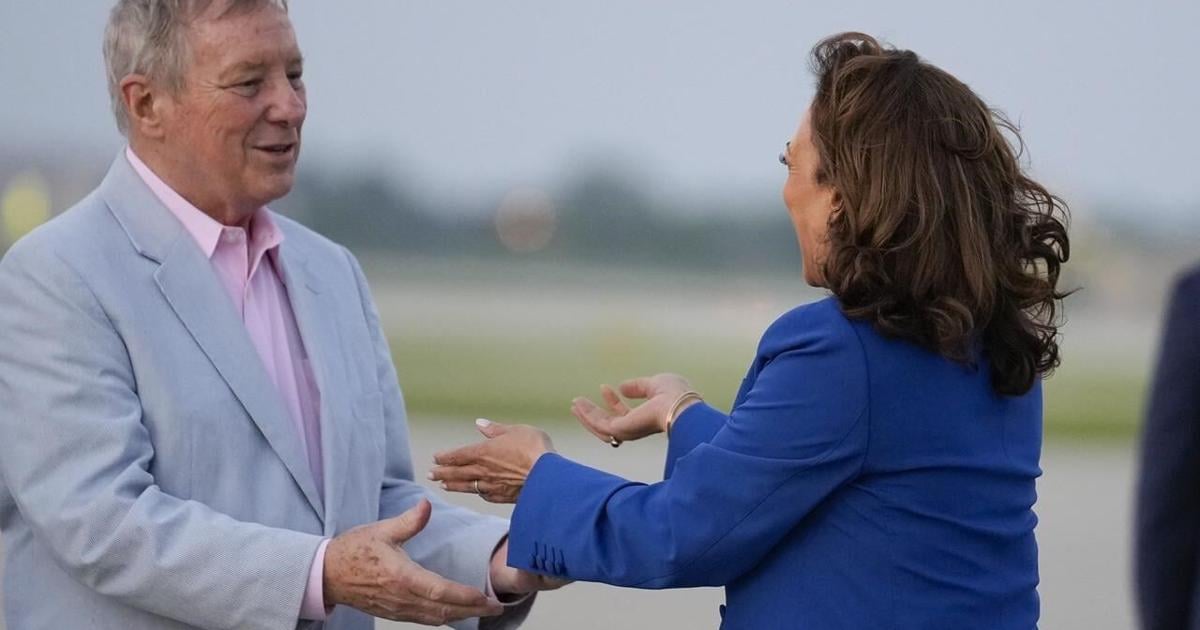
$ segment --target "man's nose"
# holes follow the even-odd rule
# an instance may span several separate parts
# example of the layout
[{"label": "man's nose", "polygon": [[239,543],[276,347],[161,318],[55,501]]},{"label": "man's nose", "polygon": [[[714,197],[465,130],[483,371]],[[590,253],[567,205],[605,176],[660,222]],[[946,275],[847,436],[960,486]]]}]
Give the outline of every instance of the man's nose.
[{"label": "man's nose", "polygon": [[267,118],[269,122],[290,127],[299,127],[305,119],[307,107],[303,88],[294,86],[290,81],[284,81],[273,90],[267,113]]}]

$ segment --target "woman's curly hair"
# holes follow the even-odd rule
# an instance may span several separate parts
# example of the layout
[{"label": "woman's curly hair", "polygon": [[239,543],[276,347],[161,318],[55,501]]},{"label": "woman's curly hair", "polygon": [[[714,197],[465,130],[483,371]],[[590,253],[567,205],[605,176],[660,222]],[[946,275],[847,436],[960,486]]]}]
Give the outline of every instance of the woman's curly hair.
[{"label": "woman's curly hair", "polygon": [[1015,126],[987,105],[965,84],[907,50],[897,50],[859,32],[830,36],[815,47],[812,56],[817,85],[810,122],[819,158],[817,182],[834,187],[841,202],[829,219],[828,254],[822,262],[825,285],[838,297],[848,317],[870,321],[884,335],[906,339],[962,363],[988,362],[994,391],[1007,395],[1022,395],[1059,364],[1058,315],[1065,293],[1056,289],[1062,265],[1069,257],[1066,203],[1021,171],[1022,142]]}]

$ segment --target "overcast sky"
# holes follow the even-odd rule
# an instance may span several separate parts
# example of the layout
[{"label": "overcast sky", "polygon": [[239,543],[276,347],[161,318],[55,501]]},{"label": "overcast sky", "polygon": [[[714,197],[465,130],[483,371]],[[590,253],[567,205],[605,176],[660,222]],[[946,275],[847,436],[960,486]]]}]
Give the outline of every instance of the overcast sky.
[{"label": "overcast sky", "polygon": [[[432,192],[489,193],[520,185],[551,185],[595,159],[618,159],[663,193],[696,196],[774,191],[783,177],[775,158],[812,94],[806,53],[820,37],[843,30],[863,30],[910,49],[958,76],[1022,125],[1037,176],[1076,199],[1134,201],[1146,207],[1200,205],[1200,91],[1196,31],[1200,24],[1200,1],[1169,1],[1012,0],[1005,2],[809,2],[777,0],[640,0],[501,2],[481,0],[350,0],[343,2],[293,0],[292,14],[307,64],[310,105],[303,159],[308,167],[354,169],[370,164],[406,180],[420,180]],[[109,156],[121,144],[108,111],[100,51],[101,34],[111,0],[3,0],[0,4],[0,140],[9,152],[36,147]]]}]

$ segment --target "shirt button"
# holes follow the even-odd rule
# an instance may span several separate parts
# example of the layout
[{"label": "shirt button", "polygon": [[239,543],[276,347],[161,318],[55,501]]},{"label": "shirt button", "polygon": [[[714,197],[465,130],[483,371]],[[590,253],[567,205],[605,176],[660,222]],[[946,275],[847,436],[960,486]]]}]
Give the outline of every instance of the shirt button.
[{"label": "shirt button", "polygon": [[229,230],[224,233],[225,241],[231,243],[239,243],[243,241],[244,235],[242,231],[238,230]]}]

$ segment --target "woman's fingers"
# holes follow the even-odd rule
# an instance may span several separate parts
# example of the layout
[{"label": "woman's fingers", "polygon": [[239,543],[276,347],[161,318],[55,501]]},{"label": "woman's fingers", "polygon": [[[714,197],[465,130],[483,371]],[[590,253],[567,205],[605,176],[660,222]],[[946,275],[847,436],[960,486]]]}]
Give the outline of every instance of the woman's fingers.
[{"label": "woman's fingers", "polygon": [[495,503],[514,503],[522,484],[498,483],[487,481],[472,481],[447,481],[442,484],[442,488],[447,491],[468,494],[476,494],[487,501]]},{"label": "woman's fingers", "polygon": [[645,399],[651,397],[651,381],[650,377],[641,377],[622,382],[619,386],[621,394],[627,398],[640,399]]},{"label": "woman's fingers", "polygon": [[[443,489],[447,491],[474,494],[476,493],[474,480],[466,481],[462,480],[456,481],[446,481],[441,484]],[[481,495],[485,486],[485,482],[479,481]]]},{"label": "woman's fingers", "polygon": [[629,413],[630,409],[611,386],[606,384],[601,386],[601,394],[606,403],[613,412],[617,415],[624,415]]},{"label": "woman's fingers", "polygon": [[[434,459],[435,463],[445,466],[463,466],[479,461],[481,457],[487,454],[490,442],[486,441],[435,454]],[[509,433],[515,427],[480,418],[475,421],[477,428],[489,441],[502,435]]]},{"label": "woman's fingers", "polygon": [[487,477],[490,475],[489,470],[481,466],[467,465],[469,466],[436,466],[431,469],[429,473],[429,479],[436,481],[470,481]]},{"label": "woman's fingers", "polygon": [[479,418],[474,421],[481,434],[490,439],[507,433],[511,427],[502,423],[494,422],[484,418]]},{"label": "woman's fingers", "polygon": [[615,437],[623,441],[636,440],[658,432],[654,428],[658,426],[657,413],[650,405],[643,404],[633,408],[626,414],[612,420],[611,429]]},{"label": "woman's fingers", "polygon": [[611,437],[610,428],[611,416],[586,398],[578,398],[573,402],[571,411],[583,426],[587,430],[603,442],[608,443]]},{"label": "woman's fingers", "polygon": [[690,383],[683,377],[677,374],[669,373],[661,373],[653,376],[636,378],[623,382],[620,386],[621,394],[628,398],[649,399],[659,395],[677,396],[691,389]]},{"label": "woman's fingers", "polygon": [[435,454],[434,459],[435,463],[442,466],[463,466],[472,464],[478,462],[483,454],[485,453],[488,442],[484,442],[466,446],[456,449]]},{"label": "woman's fingers", "polygon": [[[645,403],[631,408],[620,402],[623,413],[615,415],[584,398],[574,400],[572,412],[586,429],[603,442],[609,443],[612,438],[622,441],[636,440],[661,431],[659,416],[662,405]],[[622,385],[622,391],[633,389],[637,386],[626,387],[627,383]],[[614,391],[611,396],[617,396]]]}]

